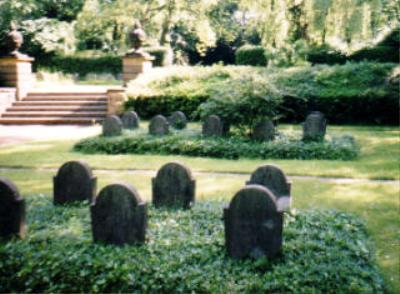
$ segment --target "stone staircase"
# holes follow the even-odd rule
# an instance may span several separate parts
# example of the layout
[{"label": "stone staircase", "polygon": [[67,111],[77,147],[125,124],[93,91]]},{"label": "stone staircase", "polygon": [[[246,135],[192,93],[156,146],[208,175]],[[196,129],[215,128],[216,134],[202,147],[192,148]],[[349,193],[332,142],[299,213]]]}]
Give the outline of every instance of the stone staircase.
[{"label": "stone staircase", "polygon": [[105,118],[107,111],[107,94],[103,92],[31,92],[23,100],[14,102],[11,107],[7,108],[5,112],[0,115],[0,124],[11,124],[15,125],[28,124],[71,124],[86,125],[100,122]]}]

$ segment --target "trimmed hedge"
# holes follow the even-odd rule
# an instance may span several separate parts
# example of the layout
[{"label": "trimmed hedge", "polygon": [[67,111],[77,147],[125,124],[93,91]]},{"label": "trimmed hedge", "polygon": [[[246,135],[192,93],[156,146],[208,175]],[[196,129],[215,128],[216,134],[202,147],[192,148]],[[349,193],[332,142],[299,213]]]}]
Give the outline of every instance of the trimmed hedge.
[{"label": "trimmed hedge", "polygon": [[266,56],[264,47],[260,46],[246,45],[244,45],[237,50],[235,54],[235,63],[238,65],[262,66],[266,66],[268,63],[267,57]]},{"label": "trimmed hedge", "polygon": [[216,137],[206,138],[186,130],[183,132],[174,132],[170,135],[161,137],[129,132],[124,136],[112,137],[104,137],[102,136],[80,140],[74,147],[75,151],[91,154],[99,153],[112,154],[149,154],[182,155],[198,157],[208,157],[234,159],[243,158],[258,158],[265,159],[269,158],[278,159],[297,159],[308,160],[312,159],[333,160],[351,160],[357,157],[359,153],[359,149],[354,140],[351,136],[346,136],[335,138],[333,140],[321,142],[304,142],[299,140],[289,139],[282,135],[274,141],[270,142],[258,142],[238,137],[220,138]]},{"label": "trimmed hedge", "polygon": [[193,119],[199,119],[197,108],[211,97],[216,90],[221,91],[227,81],[239,76],[258,75],[271,83],[284,97],[284,101],[280,108],[281,120],[285,122],[302,122],[310,111],[318,110],[323,112],[332,124],[366,124],[399,125],[399,87],[393,75],[396,69],[396,64],[385,64],[369,62],[360,62],[334,66],[320,65],[311,67],[307,66],[284,69],[275,69],[233,66],[193,67],[176,67],[169,69],[162,69],[164,74],[161,78],[144,83],[132,84],[130,98],[125,107],[134,109],[144,118],[150,118],[157,114],[170,113],[176,110],[180,110]]},{"label": "trimmed hedge", "polygon": [[[65,74],[78,74],[81,78],[90,73],[110,73],[114,75],[122,74],[122,57],[113,55],[105,55],[107,56],[93,57],[61,56],[52,56],[37,60],[34,64],[34,70],[46,70],[52,72],[61,72]],[[172,57],[168,48],[160,47],[150,47],[143,50],[156,57],[152,64],[157,67],[164,66],[168,66],[172,64]]]},{"label": "trimmed hedge", "polygon": [[224,228],[221,218],[225,202],[198,202],[191,210],[166,210],[149,207],[147,242],[141,246],[108,246],[92,243],[88,205],[54,207],[51,198],[43,195],[35,195],[27,199],[29,210],[28,226],[29,232],[25,240],[16,240],[6,243],[0,243],[0,293],[7,293],[201,293],[296,293],[300,290],[305,293],[380,293],[385,291],[385,285],[373,258],[374,254],[364,224],[356,217],[341,212],[307,210],[285,215],[283,238],[283,257],[275,261],[266,259],[252,260],[235,260],[227,256],[224,244]]}]

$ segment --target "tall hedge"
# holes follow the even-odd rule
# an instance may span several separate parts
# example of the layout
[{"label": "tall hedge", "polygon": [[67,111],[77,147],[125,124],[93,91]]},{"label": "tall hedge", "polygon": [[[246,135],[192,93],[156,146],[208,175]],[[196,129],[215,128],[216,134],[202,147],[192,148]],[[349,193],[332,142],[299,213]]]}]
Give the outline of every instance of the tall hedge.
[{"label": "tall hedge", "polygon": [[241,65],[262,66],[266,66],[268,62],[268,61],[265,54],[265,50],[263,46],[244,45],[237,50],[235,54],[235,61],[237,65]]}]

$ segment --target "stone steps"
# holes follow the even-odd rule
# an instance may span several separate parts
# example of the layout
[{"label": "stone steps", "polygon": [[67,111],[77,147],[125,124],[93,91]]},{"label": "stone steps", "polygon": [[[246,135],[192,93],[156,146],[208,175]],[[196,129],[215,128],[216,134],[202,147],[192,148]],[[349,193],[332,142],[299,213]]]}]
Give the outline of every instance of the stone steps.
[{"label": "stone steps", "polygon": [[7,108],[5,112],[0,115],[0,124],[21,124],[25,125],[30,124],[92,124],[101,122],[105,117],[107,113],[107,94],[100,92],[40,92],[31,92],[21,101],[14,102],[11,107]]}]

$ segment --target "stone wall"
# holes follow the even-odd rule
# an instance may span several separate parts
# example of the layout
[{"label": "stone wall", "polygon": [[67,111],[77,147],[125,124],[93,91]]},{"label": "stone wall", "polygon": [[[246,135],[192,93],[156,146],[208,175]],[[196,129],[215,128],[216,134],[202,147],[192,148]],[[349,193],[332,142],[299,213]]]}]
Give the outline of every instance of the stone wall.
[{"label": "stone wall", "polygon": [[16,88],[1,88],[0,86],[0,114],[2,114],[5,110],[6,108],[10,107],[13,102],[16,101]]}]

